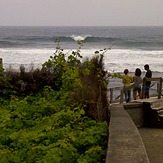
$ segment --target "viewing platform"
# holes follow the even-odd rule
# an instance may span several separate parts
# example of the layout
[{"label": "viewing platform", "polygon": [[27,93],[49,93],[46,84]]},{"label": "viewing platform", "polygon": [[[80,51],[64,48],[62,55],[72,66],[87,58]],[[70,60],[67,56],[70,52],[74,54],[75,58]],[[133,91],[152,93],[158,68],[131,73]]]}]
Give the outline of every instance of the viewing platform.
[{"label": "viewing platform", "polygon": [[[136,120],[136,115],[138,115],[139,119],[142,119],[142,124],[138,124],[137,123],[138,127],[152,125],[157,125],[157,123],[163,123],[163,92],[162,85],[163,81],[162,77],[158,77],[160,78],[145,78],[143,79],[142,88],[142,97],[137,97],[136,101],[131,98],[131,101],[128,103],[125,102],[124,96],[124,92],[123,87],[117,87],[109,88],[109,95],[108,93],[110,103],[113,104],[117,103],[121,104],[124,103],[124,107],[128,112],[133,119]],[[145,83],[146,81],[150,81],[152,82],[151,87],[150,89],[152,89],[155,85],[155,92],[150,90],[150,99],[144,99],[144,91]],[[119,91],[119,92],[118,96],[114,98],[114,91]],[[131,90],[133,89],[133,85],[132,84],[130,88]]]},{"label": "viewing platform", "polygon": [[[111,104],[110,105],[110,109],[111,115],[110,120],[109,131],[108,148],[106,158],[106,163],[149,163],[155,161],[155,163],[161,163],[163,159],[162,151],[163,145],[161,140],[163,136],[163,127],[161,128],[163,125],[163,105],[162,82],[162,78],[152,78],[147,80],[155,82],[151,85],[157,84],[156,94],[152,94],[149,99],[139,98],[136,100],[132,100],[128,103],[124,102],[123,89],[122,87],[119,87],[120,94],[114,99],[113,98],[114,91],[119,89],[117,88],[110,88],[109,90],[110,96],[109,96]],[[148,136],[148,142],[144,141],[147,137],[145,131],[143,134],[143,128],[149,128],[149,130],[153,128],[157,128],[157,126],[160,130],[157,140],[152,136]],[[139,129],[141,132],[140,134]]]}]

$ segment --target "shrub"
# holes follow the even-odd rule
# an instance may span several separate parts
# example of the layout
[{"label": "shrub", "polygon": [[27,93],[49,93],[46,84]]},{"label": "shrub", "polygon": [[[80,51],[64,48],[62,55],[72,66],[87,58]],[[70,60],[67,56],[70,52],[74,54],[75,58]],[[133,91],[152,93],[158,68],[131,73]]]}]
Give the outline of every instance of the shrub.
[{"label": "shrub", "polygon": [[[1,75],[2,89],[1,99],[0,114],[0,145],[1,149],[0,156],[0,162],[54,162],[105,162],[105,158],[108,136],[108,130],[109,114],[107,96],[107,82],[103,65],[103,55],[100,55],[93,58],[82,63],[80,60],[82,56],[80,56],[80,47],[77,51],[73,51],[71,55],[67,56],[64,54],[62,49],[58,47],[53,57],[51,56],[49,60],[43,64],[42,69],[32,70],[28,73],[21,65],[20,72],[8,71]],[[3,95],[6,95],[4,100]]]}]

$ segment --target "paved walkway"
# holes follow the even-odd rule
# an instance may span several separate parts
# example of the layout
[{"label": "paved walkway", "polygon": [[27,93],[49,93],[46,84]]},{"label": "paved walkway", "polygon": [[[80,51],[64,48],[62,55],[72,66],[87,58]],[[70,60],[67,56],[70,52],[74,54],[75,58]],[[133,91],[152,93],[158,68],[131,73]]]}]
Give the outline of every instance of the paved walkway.
[{"label": "paved walkway", "polygon": [[143,142],[141,137],[137,128],[126,111],[123,109],[123,105],[117,104],[119,105],[112,105],[111,108],[111,116],[109,130],[109,135],[108,150],[106,159],[106,163],[149,163],[149,161]]},{"label": "paved walkway", "polygon": [[123,104],[113,104],[111,107],[111,117],[109,129],[110,134],[108,146],[108,150],[106,159],[106,163],[163,163],[163,128],[137,128],[127,113],[123,108]]},{"label": "paved walkway", "polygon": [[139,128],[139,131],[142,138],[148,155],[150,162],[151,163],[163,163],[163,128]]}]

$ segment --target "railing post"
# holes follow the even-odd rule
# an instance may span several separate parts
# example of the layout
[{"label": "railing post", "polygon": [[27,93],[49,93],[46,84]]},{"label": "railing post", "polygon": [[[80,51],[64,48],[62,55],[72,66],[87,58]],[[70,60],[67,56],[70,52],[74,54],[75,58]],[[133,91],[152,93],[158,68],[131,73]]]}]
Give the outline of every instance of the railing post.
[{"label": "railing post", "polygon": [[112,103],[113,99],[113,88],[110,88],[110,103]]},{"label": "railing post", "polygon": [[145,92],[145,88],[146,78],[143,78],[143,82],[142,91],[142,99],[144,99]]},{"label": "railing post", "polygon": [[159,83],[157,83],[157,93],[159,93]]},{"label": "railing post", "polygon": [[0,59],[0,68],[4,69],[3,68],[3,62],[1,57]]},{"label": "railing post", "polygon": [[123,99],[124,89],[125,88],[121,89],[120,102],[121,103],[123,103]]},{"label": "railing post", "polygon": [[1,57],[0,60],[0,75],[3,75],[4,71],[3,66],[3,62]]},{"label": "railing post", "polygon": [[160,76],[159,84],[158,95],[158,99],[162,98],[161,97],[162,91],[162,78]]}]

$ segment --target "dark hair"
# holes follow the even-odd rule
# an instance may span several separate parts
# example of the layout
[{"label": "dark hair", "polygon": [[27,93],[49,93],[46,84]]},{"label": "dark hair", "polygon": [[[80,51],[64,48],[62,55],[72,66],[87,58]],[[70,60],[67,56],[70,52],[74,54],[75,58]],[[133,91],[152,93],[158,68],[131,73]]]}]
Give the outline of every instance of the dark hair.
[{"label": "dark hair", "polygon": [[135,71],[135,76],[141,76],[141,72],[142,73],[140,69],[138,67]]},{"label": "dark hair", "polygon": [[149,65],[147,64],[145,65],[144,66],[145,69],[149,69]]},{"label": "dark hair", "polygon": [[128,69],[125,69],[124,72],[125,75],[127,75],[129,71]]}]

